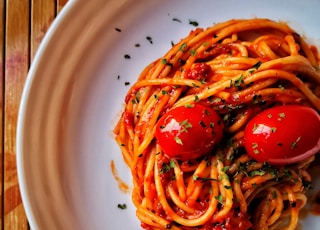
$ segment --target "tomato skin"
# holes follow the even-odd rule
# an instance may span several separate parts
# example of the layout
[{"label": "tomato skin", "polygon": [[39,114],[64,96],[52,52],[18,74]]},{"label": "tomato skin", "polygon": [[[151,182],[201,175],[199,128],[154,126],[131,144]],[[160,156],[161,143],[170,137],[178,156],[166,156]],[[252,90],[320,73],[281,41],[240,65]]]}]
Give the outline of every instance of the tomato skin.
[{"label": "tomato skin", "polygon": [[196,158],[211,151],[217,143],[221,140],[223,132],[223,123],[217,113],[212,109],[195,103],[192,107],[185,107],[183,106],[175,108],[171,110],[159,119],[156,129],[156,138],[163,151],[170,157],[174,157],[183,160],[187,160]]},{"label": "tomato skin", "polygon": [[186,71],[186,78],[191,79],[206,81],[211,71],[211,67],[207,64],[203,63],[195,63],[193,67],[190,69]]},{"label": "tomato skin", "polygon": [[297,163],[319,152],[320,148],[320,115],[313,109],[308,107],[296,105],[284,105],[271,108],[263,111],[254,117],[246,126],[244,136],[245,148],[249,155],[256,160],[262,162],[266,161],[271,164],[282,165]]}]

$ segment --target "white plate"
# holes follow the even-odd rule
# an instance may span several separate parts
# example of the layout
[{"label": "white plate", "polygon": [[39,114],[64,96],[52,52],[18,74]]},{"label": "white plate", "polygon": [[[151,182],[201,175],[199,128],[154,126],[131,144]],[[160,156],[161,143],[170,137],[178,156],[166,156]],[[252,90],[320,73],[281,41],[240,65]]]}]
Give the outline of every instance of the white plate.
[{"label": "white plate", "polygon": [[[164,54],[171,46],[171,41],[176,42],[188,34],[195,27],[189,24],[189,20],[197,21],[201,27],[207,27],[214,23],[236,18],[264,17],[287,22],[299,32],[319,44],[320,1],[315,0],[311,1],[291,0],[284,1],[274,0],[239,0],[217,1],[209,0],[195,1],[191,0],[177,1],[164,0],[160,1],[98,0],[81,0],[69,2],[48,32],[30,69],[22,99],[18,122],[17,147],[17,156],[18,174],[24,206],[32,229],[75,229],[79,230],[84,229],[140,229],[131,200],[131,196],[120,191],[117,183],[111,173],[110,162],[114,160],[119,175],[126,183],[131,184],[131,177],[128,169],[124,164],[118,147],[113,139],[112,130],[121,111],[124,97],[130,86],[125,86],[125,82],[134,82],[142,69],[149,63]],[[320,217],[309,215],[303,221],[303,229],[316,229],[320,222]],[[127,204],[127,209],[121,210],[116,206],[123,203]],[[125,54],[130,55],[131,59],[124,59]],[[150,36],[152,44],[146,37]]]}]

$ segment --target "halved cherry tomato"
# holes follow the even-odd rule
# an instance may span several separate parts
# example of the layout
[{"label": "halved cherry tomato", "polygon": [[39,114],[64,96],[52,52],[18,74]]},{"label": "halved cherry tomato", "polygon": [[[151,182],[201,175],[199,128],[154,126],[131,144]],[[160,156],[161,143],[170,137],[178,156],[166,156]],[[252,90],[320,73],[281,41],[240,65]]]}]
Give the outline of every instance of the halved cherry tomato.
[{"label": "halved cherry tomato", "polygon": [[190,70],[186,70],[186,77],[190,79],[194,79],[199,80],[206,81],[211,70],[211,68],[208,64],[204,63],[195,63]]},{"label": "halved cherry tomato", "polygon": [[272,164],[285,165],[299,162],[319,152],[320,148],[320,115],[313,109],[308,107],[295,105],[285,105],[271,108],[263,111],[252,119],[246,126],[244,136],[245,144],[245,148],[249,155],[256,160],[262,162],[266,161]]},{"label": "halved cherry tomato", "polygon": [[218,114],[212,109],[195,103],[194,105],[186,107],[184,106],[178,107],[171,110],[159,119],[156,129],[156,137],[158,142],[162,149],[168,156],[183,160],[187,160],[196,158],[211,151],[217,143],[221,140],[223,131],[223,124]]}]

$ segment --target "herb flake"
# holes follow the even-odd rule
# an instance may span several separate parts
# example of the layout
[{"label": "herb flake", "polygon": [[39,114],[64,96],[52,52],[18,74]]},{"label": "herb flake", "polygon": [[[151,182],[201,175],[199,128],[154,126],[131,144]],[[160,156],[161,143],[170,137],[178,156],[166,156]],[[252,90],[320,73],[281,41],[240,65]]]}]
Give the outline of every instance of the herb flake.
[{"label": "herb flake", "polygon": [[223,197],[220,193],[220,195],[216,196],[215,197],[216,200],[221,204],[223,204]]},{"label": "herb flake", "polygon": [[189,19],[189,24],[195,26],[195,27],[199,25],[200,24],[196,21],[192,20]]},{"label": "herb flake", "polygon": [[183,145],[183,143],[181,139],[180,139],[177,135],[174,139],[177,144],[182,145]]},{"label": "herb flake", "polygon": [[122,210],[126,209],[127,208],[126,204],[118,204],[117,207]]}]

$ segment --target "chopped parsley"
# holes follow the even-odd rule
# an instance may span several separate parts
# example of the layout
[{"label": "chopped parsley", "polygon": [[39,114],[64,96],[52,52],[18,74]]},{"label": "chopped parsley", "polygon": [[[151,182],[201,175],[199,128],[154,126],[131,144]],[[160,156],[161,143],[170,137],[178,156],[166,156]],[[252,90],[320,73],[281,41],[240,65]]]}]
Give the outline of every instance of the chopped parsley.
[{"label": "chopped parsley", "polygon": [[205,116],[206,115],[210,115],[210,110],[209,112],[206,108],[204,111]]},{"label": "chopped parsley", "polygon": [[181,20],[177,18],[173,18],[172,20],[180,23],[183,22]]},{"label": "chopped parsley", "polygon": [[169,92],[165,90],[161,90],[162,95],[168,95],[169,93]]},{"label": "chopped parsley", "polygon": [[202,182],[203,183],[207,182],[208,181],[219,181],[217,179],[206,177],[200,177],[197,175],[193,175],[193,179],[194,181],[198,180]]},{"label": "chopped parsley", "polygon": [[146,39],[150,42],[148,43],[153,44],[152,38],[149,36],[146,37]]},{"label": "chopped parsley", "polygon": [[199,123],[201,127],[206,128],[206,124],[202,121],[199,122]]},{"label": "chopped parsley", "polygon": [[194,100],[196,102],[200,101],[199,100],[199,99],[198,95],[195,95]]},{"label": "chopped parsley", "polygon": [[225,166],[222,168],[222,172],[226,173],[229,169],[231,167],[229,166]]},{"label": "chopped parsley", "polygon": [[266,174],[267,172],[261,169],[259,170],[255,170],[250,172],[250,177],[258,176],[262,176]]},{"label": "chopped parsley", "polygon": [[195,27],[199,25],[199,23],[198,22],[193,20],[189,20],[189,24],[195,26]]},{"label": "chopped parsley", "polygon": [[254,149],[258,147],[258,144],[256,143],[252,143],[252,148]]},{"label": "chopped parsley", "polygon": [[183,120],[183,121],[179,123],[182,129],[180,132],[189,132],[186,130],[192,128],[192,124],[187,120],[189,119],[187,119]]},{"label": "chopped parsley", "polygon": [[187,49],[188,48],[186,43],[184,43],[179,47],[179,51],[185,52]]},{"label": "chopped parsley", "polygon": [[275,191],[273,191],[272,197],[275,198],[277,198],[277,192]]},{"label": "chopped parsley", "polygon": [[249,71],[250,75],[251,74],[261,66],[262,63],[263,62],[259,61],[253,65]]},{"label": "chopped parsley", "polygon": [[297,145],[301,138],[301,137],[300,135],[297,139],[290,144],[290,148],[293,149],[297,147]]},{"label": "chopped parsley", "polygon": [[235,87],[239,88],[241,85],[242,84],[244,83],[244,78],[243,74],[241,74],[238,79],[235,80],[234,85]]},{"label": "chopped parsley", "polygon": [[188,108],[190,108],[194,107],[194,104],[187,104],[183,107]]},{"label": "chopped parsley", "polygon": [[196,56],[196,49],[195,51],[194,49],[190,51],[190,55],[192,56]]},{"label": "chopped parsley", "polygon": [[173,64],[167,61],[168,60],[164,58],[161,60],[162,64],[169,65],[167,66],[173,67]]},{"label": "chopped parsley", "polygon": [[256,148],[258,148],[258,144],[254,142],[253,144],[252,142],[252,147],[254,155],[255,154],[259,154],[259,150]]},{"label": "chopped parsley", "polygon": [[277,129],[276,127],[271,127],[271,133],[275,133]]},{"label": "chopped parsley", "polygon": [[280,120],[281,119],[282,119],[286,117],[285,113],[283,112],[278,114]]},{"label": "chopped parsley", "polygon": [[127,205],[125,204],[118,204],[117,206],[118,208],[123,210],[127,208]]},{"label": "chopped parsley", "polygon": [[180,139],[177,135],[174,139],[177,144],[183,145],[183,143],[181,139]]},{"label": "chopped parsley", "polygon": [[220,195],[216,196],[215,197],[216,200],[221,204],[223,204],[223,197],[220,193]]},{"label": "chopped parsley", "polygon": [[262,62],[260,61],[259,61],[251,67],[254,69],[257,69],[261,66]]},{"label": "chopped parsley", "polygon": [[174,161],[172,160],[168,163],[163,163],[161,168],[160,170],[160,174],[167,173],[176,166]]},{"label": "chopped parsley", "polygon": [[200,88],[200,86],[196,85],[198,84],[192,83],[192,86],[195,88]]}]

